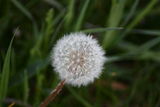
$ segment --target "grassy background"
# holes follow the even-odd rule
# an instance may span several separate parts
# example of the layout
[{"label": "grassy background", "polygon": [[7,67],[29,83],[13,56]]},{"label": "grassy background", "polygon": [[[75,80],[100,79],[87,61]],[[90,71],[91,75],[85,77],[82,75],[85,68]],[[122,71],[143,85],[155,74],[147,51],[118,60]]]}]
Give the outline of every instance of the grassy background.
[{"label": "grassy background", "polygon": [[58,83],[59,81],[58,75],[54,73],[50,64],[50,52],[52,47],[61,36],[66,33],[80,31],[92,34],[96,38],[106,51],[106,56],[109,58],[105,65],[103,75],[93,83],[87,86],[78,88],[66,85],[55,101],[50,104],[50,107],[63,107],[67,106],[72,107],[146,107],[160,107],[160,20],[159,22],[160,14],[160,1],[156,0],[22,0],[1,0],[0,3],[0,107],[4,107],[15,103],[14,107],[27,107],[32,106],[37,107]]}]

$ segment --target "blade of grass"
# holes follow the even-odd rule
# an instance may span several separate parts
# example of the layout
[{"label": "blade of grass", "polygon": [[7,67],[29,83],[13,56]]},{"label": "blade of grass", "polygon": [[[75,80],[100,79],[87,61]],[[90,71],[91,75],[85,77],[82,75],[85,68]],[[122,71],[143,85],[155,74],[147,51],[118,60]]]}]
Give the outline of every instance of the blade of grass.
[{"label": "blade of grass", "polygon": [[54,30],[54,22],[53,24],[54,20],[53,22],[54,17],[54,13],[53,9],[50,9],[47,14],[46,17],[45,21],[46,23],[44,34],[43,33],[44,39],[44,47],[47,52],[49,48],[49,44],[51,36]]},{"label": "blade of grass", "polygon": [[148,5],[137,15],[134,19],[127,27],[126,31],[123,32],[122,35],[121,34],[119,38],[117,38],[117,41],[115,42],[117,42],[123,39],[131,30],[132,29],[146,16],[148,15],[158,1],[159,0],[153,0],[151,1],[150,1]]},{"label": "blade of grass", "polygon": [[67,88],[75,98],[79,101],[86,107],[91,107],[93,106],[86,101],[79,95],[70,87],[67,87]]},{"label": "blade of grass", "polygon": [[70,0],[67,13],[66,12],[65,20],[64,24],[65,22],[65,28],[68,29],[69,27],[67,26],[70,26],[71,22],[73,19],[75,7],[75,1],[77,0]]},{"label": "blade of grass", "polygon": [[36,91],[35,96],[34,105],[35,107],[39,105],[41,101],[41,94],[43,87],[43,83],[44,75],[40,73],[40,70],[37,70],[37,75],[36,76],[37,80],[36,89],[35,93]]},{"label": "blade of grass", "polygon": [[[122,18],[125,5],[126,1],[127,0],[118,0],[120,1],[116,0],[112,0],[112,4],[110,12],[109,19],[107,21],[108,27],[118,27]],[[111,44],[113,45],[113,43],[117,37],[116,35],[116,31],[107,31],[105,34],[103,41],[103,46],[105,49],[110,48]]]},{"label": "blade of grass", "polygon": [[43,0],[46,2],[56,8],[60,11],[63,10],[64,7],[62,5],[59,1],[55,0]]},{"label": "blade of grass", "polygon": [[159,52],[153,52],[149,50],[160,43],[160,37],[158,37],[153,39],[149,41],[148,41],[142,45],[140,46],[135,46],[131,44],[124,44],[128,46],[129,46],[129,48],[125,46],[125,47],[123,45],[123,43],[121,46],[123,47],[129,49],[129,52],[123,55],[113,57],[109,59],[109,63],[111,61],[115,61],[123,59],[128,57],[135,56],[138,58],[143,59],[148,59],[146,58],[153,59],[156,61],[159,61]]},{"label": "blade of grass", "polygon": [[38,32],[38,28],[36,22],[30,13],[19,1],[15,0],[11,0],[11,1],[23,14],[29,19],[30,19],[33,25],[34,31],[34,32],[35,37],[38,33],[36,32]]},{"label": "blade of grass", "polygon": [[[50,9],[47,14],[46,16],[44,25],[40,33],[39,32],[39,37],[38,37],[36,42],[34,46],[31,50],[31,59],[35,59],[40,57],[44,57],[44,56],[50,47],[48,46],[50,46],[50,42],[51,36],[54,30],[53,26],[54,26],[53,16],[54,12],[53,14],[53,9]],[[42,51],[43,48],[43,53]]]},{"label": "blade of grass", "polygon": [[54,44],[58,37],[58,35],[61,29],[64,24],[64,17],[60,22],[55,30],[53,35],[51,39],[51,43]]},{"label": "blade of grass", "polygon": [[[109,30],[113,30],[118,31],[129,30],[127,28],[119,27],[108,27],[106,28],[94,28],[82,30],[79,32],[90,33],[98,33],[105,32]],[[130,33],[136,33],[146,35],[153,35],[160,36],[160,30],[155,30],[141,29],[132,29],[131,28]]]},{"label": "blade of grass", "polygon": [[148,51],[150,49],[160,43],[160,37],[156,37],[158,38],[155,38],[149,41],[142,45],[139,49],[139,51],[144,52]]},{"label": "blade of grass", "polygon": [[148,57],[146,56],[151,57],[151,55],[157,55],[155,54],[159,55],[155,52],[152,52],[149,50],[160,43],[160,37],[158,37],[153,39],[149,41],[147,41],[147,42],[140,46],[133,46],[134,49],[130,49],[130,51],[125,55],[129,54],[127,55],[137,55],[137,57],[142,57],[142,56],[146,58]]},{"label": "blade of grass", "polygon": [[76,31],[80,30],[82,25],[85,14],[90,1],[91,0],[86,0],[83,7],[82,8],[79,16],[77,22],[75,26],[75,31]]},{"label": "blade of grass", "polygon": [[28,103],[29,91],[29,87],[28,74],[26,70],[24,72],[24,103],[28,104],[26,103]]},{"label": "blade of grass", "polygon": [[132,29],[131,32],[140,34],[149,35],[155,35],[160,36],[160,30],[144,30],[136,29]]},{"label": "blade of grass", "polygon": [[[150,66],[150,64],[146,64],[138,73],[137,77],[133,83],[133,84],[131,88],[130,94],[126,101],[126,103],[127,107],[128,107],[132,100],[136,94],[137,93],[139,93],[136,91],[140,91],[138,89],[144,84],[147,82],[148,84],[148,80],[151,75],[152,72],[154,68],[156,68],[157,65],[154,65]],[[146,87],[142,90],[144,90],[148,87]]]},{"label": "blade of grass", "polygon": [[[30,63],[32,64],[27,65],[26,70],[27,70],[28,78],[29,79],[36,75],[37,73],[36,74],[37,69],[40,70],[42,70],[48,66],[50,62],[50,56],[48,56],[48,57],[44,59],[36,60],[37,61]],[[24,74],[23,72],[21,73],[22,72],[18,73],[17,72],[17,76],[13,78],[11,82],[11,86],[9,87],[15,87],[19,85],[24,81],[24,76],[23,78]]]},{"label": "blade of grass", "polygon": [[63,18],[66,11],[64,8],[54,19],[54,25],[57,25],[58,23],[62,18],[62,16]]},{"label": "blade of grass", "polygon": [[148,13],[149,15],[149,13],[153,8],[158,1],[159,0],[151,0],[149,4],[139,13],[135,19],[131,22],[127,28],[130,29],[131,29],[137,25]]},{"label": "blade of grass", "polygon": [[129,12],[129,13],[126,18],[122,25],[123,26],[124,26],[130,21],[134,14],[138,6],[139,2],[139,0],[135,0]]},{"label": "blade of grass", "polygon": [[9,46],[7,51],[3,65],[2,74],[1,73],[0,84],[0,106],[1,104],[1,103],[5,98],[7,95],[8,86],[9,80],[10,70],[11,56],[11,49],[12,45],[15,35],[15,33],[12,38]]},{"label": "blade of grass", "polygon": [[12,3],[25,15],[28,19],[33,20],[33,18],[29,11],[18,1],[16,0],[11,0]]},{"label": "blade of grass", "polygon": [[82,30],[79,32],[90,33],[95,33],[104,32],[110,30],[123,30],[123,28],[121,27],[112,27],[108,28],[96,28],[90,29]]},{"label": "blade of grass", "polygon": [[[147,7],[143,9],[138,15],[138,17],[137,15],[135,19],[134,17],[134,20],[127,26],[127,30],[122,33],[122,35],[121,35],[116,38],[115,38],[114,42],[110,40],[110,38],[107,38],[105,39],[109,41],[104,41],[104,45],[105,43],[108,44],[113,44],[111,45],[116,44],[122,40],[128,33],[129,32],[130,32],[132,28],[136,26],[144,17],[148,14],[158,1],[159,0],[153,0],[146,6]],[[111,38],[112,39],[113,39],[113,35]],[[106,45],[103,46],[105,47],[108,45],[104,46]]]}]

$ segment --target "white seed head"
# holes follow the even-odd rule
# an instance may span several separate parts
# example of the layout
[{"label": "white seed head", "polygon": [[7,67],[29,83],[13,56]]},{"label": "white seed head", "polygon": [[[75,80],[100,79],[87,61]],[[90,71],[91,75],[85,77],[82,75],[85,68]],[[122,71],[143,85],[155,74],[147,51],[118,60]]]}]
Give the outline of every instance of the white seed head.
[{"label": "white seed head", "polygon": [[72,33],[68,35],[66,35],[61,39],[59,40],[55,46],[52,51],[52,65],[58,73],[61,79],[66,81],[66,83],[76,86],[86,85],[89,83],[93,82],[95,78],[98,78],[102,71],[104,63],[106,59],[104,56],[104,52],[100,46],[98,45],[97,40],[93,39],[92,36],[84,34],[85,33]]}]

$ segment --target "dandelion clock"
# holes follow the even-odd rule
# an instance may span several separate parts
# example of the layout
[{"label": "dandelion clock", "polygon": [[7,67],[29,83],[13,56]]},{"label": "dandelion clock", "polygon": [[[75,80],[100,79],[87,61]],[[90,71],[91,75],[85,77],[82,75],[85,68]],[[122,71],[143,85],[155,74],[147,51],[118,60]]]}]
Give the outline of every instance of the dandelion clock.
[{"label": "dandelion clock", "polygon": [[[103,50],[98,43],[96,39],[92,39],[94,38],[90,35],[87,35],[83,33],[72,33],[68,35],[63,35],[65,36],[61,38],[53,48],[51,53],[52,65],[54,69],[54,71],[58,73],[59,76],[62,81],[55,89],[51,94],[53,97],[57,90],[58,94],[59,92],[64,84],[64,83],[69,84],[75,86],[83,86],[88,85],[88,84],[93,82],[95,79],[99,77],[102,71],[104,63],[106,59],[104,55],[105,54]],[[53,100],[51,97],[50,100]],[[40,107],[44,107],[46,106],[42,106]]]}]

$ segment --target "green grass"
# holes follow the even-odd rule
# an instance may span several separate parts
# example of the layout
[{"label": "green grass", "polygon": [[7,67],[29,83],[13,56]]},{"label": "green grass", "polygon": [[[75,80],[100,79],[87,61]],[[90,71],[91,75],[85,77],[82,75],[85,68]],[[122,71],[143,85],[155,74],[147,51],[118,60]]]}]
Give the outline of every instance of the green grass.
[{"label": "green grass", "polygon": [[13,37],[8,48],[4,61],[3,67],[1,75],[0,82],[1,83],[0,86],[0,104],[2,104],[2,102],[7,96],[9,85],[9,80],[11,68],[10,70],[11,65],[10,67],[11,59],[11,51],[12,53],[11,49],[14,37],[13,35]]},{"label": "green grass", "polygon": [[160,107],[160,35],[160,25],[159,16],[160,5],[158,0],[143,1],[139,0],[66,0],[56,1],[48,0],[44,1],[34,0],[27,1],[13,0],[6,0],[4,1],[0,1],[0,107],[10,106],[10,104],[15,102],[15,107],[22,107],[32,105],[30,106],[37,107],[44,100],[58,83],[60,81],[58,75],[53,70],[50,63],[50,53],[57,40],[67,33],[74,32],[84,32],[93,35],[103,47],[106,52],[108,59],[104,67],[103,73],[99,79],[95,80],[95,82],[85,87],[81,87],[79,88],[68,85],[65,86],[62,91],[49,106],[62,107],[68,106],[73,107],[151,107]]}]

